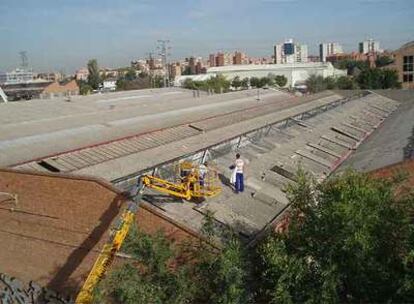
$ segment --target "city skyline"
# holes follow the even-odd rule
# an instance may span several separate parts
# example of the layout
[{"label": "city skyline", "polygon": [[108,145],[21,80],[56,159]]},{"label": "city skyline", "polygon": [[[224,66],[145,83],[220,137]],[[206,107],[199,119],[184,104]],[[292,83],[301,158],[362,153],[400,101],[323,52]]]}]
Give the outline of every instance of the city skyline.
[{"label": "city skyline", "polygon": [[113,67],[129,65],[131,60],[145,57],[147,52],[152,51],[156,52],[156,40],[165,38],[171,40],[171,60],[196,55],[205,57],[218,51],[241,51],[255,57],[272,55],[273,46],[291,37],[297,42],[308,45],[310,54],[318,55],[318,45],[322,42],[339,42],[346,51],[358,51],[358,43],[368,38],[372,38],[380,42],[383,49],[394,49],[406,42],[413,40],[414,25],[411,21],[414,17],[414,6],[410,0],[354,0],[346,2],[346,6],[340,1],[326,1],[282,0],[206,1],[137,1],[125,0],[114,3],[107,1],[41,1],[20,1],[16,3],[7,0],[0,4],[2,15],[0,22],[0,44],[8,46],[0,49],[0,70],[10,70],[20,65],[19,51],[25,50],[28,54],[30,66],[39,71],[60,70],[70,73],[85,65],[88,59],[96,58],[101,66]]}]

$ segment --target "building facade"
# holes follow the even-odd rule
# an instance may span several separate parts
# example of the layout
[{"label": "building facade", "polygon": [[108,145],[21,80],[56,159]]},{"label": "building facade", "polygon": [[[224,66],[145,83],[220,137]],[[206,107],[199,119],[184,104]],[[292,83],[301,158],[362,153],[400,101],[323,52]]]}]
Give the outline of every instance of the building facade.
[{"label": "building facade", "polygon": [[308,62],[308,49],[307,45],[303,45],[293,42],[293,39],[288,39],[282,44],[278,44],[274,46],[274,63],[278,64],[295,63],[304,63]]},{"label": "building facade", "polygon": [[343,51],[342,46],[338,43],[333,42],[329,43],[321,43],[319,46],[319,58],[321,62],[326,62],[326,57],[329,56],[343,53]]},{"label": "building facade", "polygon": [[402,45],[398,50],[394,51],[394,62],[390,65],[385,68],[395,69],[398,73],[399,80],[402,84],[402,88],[407,89],[414,89],[414,41]]},{"label": "building facade", "polygon": [[16,69],[11,72],[0,72],[0,84],[18,84],[23,83],[30,82],[34,80],[34,75],[32,71],[29,71],[21,69]]},{"label": "building facade", "polygon": [[379,42],[372,39],[368,39],[370,40],[366,40],[359,43],[359,51],[361,54],[374,53],[382,53],[383,51],[384,50],[380,49],[380,45]]},{"label": "building facade", "polygon": [[76,80],[88,81],[86,80],[88,80],[89,72],[87,68],[82,68],[77,71],[76,70],[75,76]]},{"label": "building facade", "polygon": [[303,85],[310,75],[319,75],[325,78],[329,76],[335,77],[346,76],[347,72],[346,70],[335,69],[331,63],[325,63],[318,62],[314,63],[277,64],[263,64],[235,65],[215,67],[209,68],[206,74],[182,76],[175,79],[175,86],[181,86],[184,81],[189,78],[195,80],[206,80],[217,75],[221,75],[230,80],[234,79],[237,75],[240,79],[256,77],[266,77],[270,74],[275,75],[284,75],[287,79],[287,86],[292,86]]}]

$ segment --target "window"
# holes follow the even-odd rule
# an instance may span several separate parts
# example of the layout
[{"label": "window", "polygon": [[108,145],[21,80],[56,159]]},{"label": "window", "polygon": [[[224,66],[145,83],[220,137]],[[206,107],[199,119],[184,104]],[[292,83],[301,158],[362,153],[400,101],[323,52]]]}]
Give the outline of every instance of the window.
[{"label": "window", "polygon": [[403,77],[403,82],[413,82],[414,76],[412,73],[410,74],[404,74]]},{"label": "window", "polygon": [[414,56],[412,55],[408,56],[404,56],[403,59],[403,82],[413,82],[414,74]]}]

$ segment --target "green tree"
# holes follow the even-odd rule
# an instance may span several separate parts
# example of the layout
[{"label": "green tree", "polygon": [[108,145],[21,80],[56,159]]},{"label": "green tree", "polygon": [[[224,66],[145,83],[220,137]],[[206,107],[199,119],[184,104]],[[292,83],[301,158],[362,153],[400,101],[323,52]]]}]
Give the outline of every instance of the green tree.
[{"label": "green tree", "polygon": [[287,78],[283,75],[278,75],[276,76],[275,77],[275,82],[279,88],[280,86],[281,88],[286,86],[287,82]]},{"label": "green tree", "polygon": [[320,92],[327,89],[326,83],[323,77],[324,76],[311,75],[306,81],[306,85],[309,91],[309,92],[314,93]]},{"label": "green tree", "polygon": [[350,90],[357,89],[358,86],[357,85],[353,79],[349,76],[341,76],[336,79],[336,87],[339,89],[346,90]]},{"label": "green tree", "polygon": [[94,90],[98,89],[100,84],[101,84],[101,78],[100,76],[98,64],[96,59],[91,59],[90,61],[89,59],[87,66],[89,74],[88,77],[88,83]]},{"label": "green tree", "polygon": [[375,62],[377,68],[382,67],[383,67],[388,65],[392,63],[393,63],[394,60],[390,57],[386,55],[382,55],[384,56],[378,56],[378,57]]},{"label": "green tree", "polygon": [[237,76],[232,80],[231,84],[234,88],[238,89],[238,88],[242,87],[242,81],[241,81],[239,76]]},{"label": "green tree", "polygon": [[324,79],[325,83],[326,89],[330,90],[335,89],[336,85],[336,80],[333,76],[329,76]]},{"label": "green tree", "polygon": [[256,88],[260,87],[260,78],[256,77],[251,77],[250,80],[250,84],[252,87],[256,87]]},{"label": "green tree", "polygon": [[298,183],[289,189],[289,198],[292,204],[292,209],[288,233],[281,235],[273,235],[259,246],[259,283],[258,302],[271,303],[386,303],[394,302],[401,303],[411,302],[414,295],[414,226],[410,217],[414,202],[413,195],[399,193],[399,197],[394,196],[396,183],[384,180],[370,178],[366,175],[349,172],[342,177],[335,178],[318,185],[301,171],[297,177]]},{"label": "green tree", "polygon": [[86,81],[80,80],[76,82],[77,83],[79,87],[79,91],[80,95],[87,95],[91,93],[92,92],[92,88]]},{"label": "green tree", "polygon": [[243,78],[241,81],[241,84],[242,88],[247,89],[249,88],[249,82],[250,84],[249,78],[245,77],[247,78]]},{"label": "green tree", "polygon": [[399,81],[398,77],[398,73],[396,70],[388,69],[383,69],[382,71],[381,69],[382,75],[381,80],[383,89],[390,89],[388,88],[396,89],[401,88],[401,84]]},{"label": "green tree", "polygon": [[129,68],[125,74],[123,78],[128,81],[132,81],[136,79],[137,78],[136,74],[136,70],[132,68]]}]

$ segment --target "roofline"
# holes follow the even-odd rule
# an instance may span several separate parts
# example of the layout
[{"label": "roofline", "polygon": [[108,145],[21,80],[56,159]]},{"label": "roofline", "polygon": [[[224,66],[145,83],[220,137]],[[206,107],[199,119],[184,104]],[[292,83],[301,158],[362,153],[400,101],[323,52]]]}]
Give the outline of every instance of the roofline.
[{"label": "roofline", "polygon": [[25,169],[20,169],[0,168],[0,172],[28,175],[39,176],[58,178],[66,179],[77,180],[92,182],[96,183],[105,188],[119,195],[124,196],[125,200],[127,200],[126,192],[122,191],[109,182],[102,178],[86,175],[79,175],[68,173],[62,173],[44,172],[36,171]]}]

